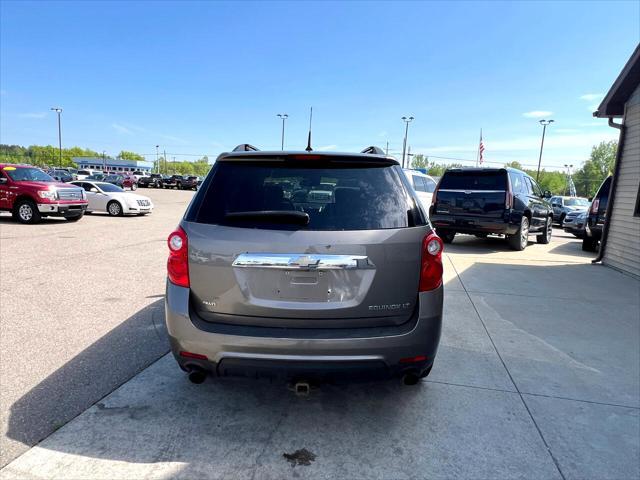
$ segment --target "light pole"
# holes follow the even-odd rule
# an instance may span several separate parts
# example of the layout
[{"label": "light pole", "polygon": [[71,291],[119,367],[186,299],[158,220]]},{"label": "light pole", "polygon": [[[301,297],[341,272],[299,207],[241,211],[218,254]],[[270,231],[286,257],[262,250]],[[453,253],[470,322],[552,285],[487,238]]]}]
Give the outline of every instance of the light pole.
[{"label": "light pole", "polygon": [[536,182],[540,181],[539,180],[539,176],[541,164],[542,154],[543,150],[546,127],[547,126],[554,122],[555,121],[551,119],[547,120],[543,119],[538,122],[543,126],[543,131],[542,135],[538,166],[536,178]]},{"label": "light pole", "polygon": [[156,145],[156,165],[157,173],[160,173],[159,154],[159,145]]},{"label": "light pole", "polygon": [[51,110],[57,112],[58,127],[59,149],[59,167],[62,167],[62,156],[61,135],[61,116],[62,108],[58,107],[51,107]]},{"label": "light pole", "polygon": [[405,165],[405,156],[407,143],[408,133],[408,127],[410,122],[414,120],[413,116],[408,117],[408,118],[403,116],[402,119],[405,123],[406,124],[405,133],[403,144],[402,166],[404,169]]},{"label": "light pole", "polygon": [[103,173],[106,172],[106,151],[103,150],[102,154],[103,160]]},{"label": "light pole", "polygon": [[282,119],[282,125],[281,144],[281,150],[284,150],[284,145],[285,125],[285,121],[288,117],[289,116],[285,113],[286,114],[278,114],[276,115]]},{"label": "light pole", "polygon": [[566,194],[567,188],[569,191],[570,196],[571,194],[570,184],[571,174],[572,174],[571,170],[574,166],[571,164],[564,164],[564,166],[567,171],[567,175],[565,191],[564,193]]}]

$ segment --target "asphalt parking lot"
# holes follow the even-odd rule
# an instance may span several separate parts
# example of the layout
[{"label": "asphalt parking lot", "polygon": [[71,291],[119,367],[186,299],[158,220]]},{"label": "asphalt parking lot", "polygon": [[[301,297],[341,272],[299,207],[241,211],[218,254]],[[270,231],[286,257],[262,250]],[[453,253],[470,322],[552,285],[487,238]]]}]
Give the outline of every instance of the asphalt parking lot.
[{"label": "asphalt parking lot", "polygon": [[531,244],[524,252],[512,252],[502,240],[458,237],[446,250],[444,331],[436,363],[429,379],[412,388],[390,382],[321,387],[306,397],[296,397],[282,385],[238,380],[211,381],[193,386],[168,354],[161,321],[166,237],[179,219],[193,192],[140,190],[152,197],[157,211],[145,218],[88,217],[73,225],[55,220],[36,226],[21,226],[0,217],[2,331],[0,336],[2,448],[3,469],[0,478],[384,478],[498,478],[631,479],[640,477],[640,282],[608,268],[591,265],[578,240],[557,231],[550,245]]}]

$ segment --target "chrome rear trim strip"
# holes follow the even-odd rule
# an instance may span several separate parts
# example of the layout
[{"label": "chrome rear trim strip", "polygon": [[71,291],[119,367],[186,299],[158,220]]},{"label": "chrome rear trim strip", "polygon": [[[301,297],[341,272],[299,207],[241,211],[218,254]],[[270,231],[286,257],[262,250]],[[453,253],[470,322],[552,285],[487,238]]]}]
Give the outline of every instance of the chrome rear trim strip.
[{"label": "chrome rear trim strip", "polygon": [[280,269],[293,270],[291,269],[304,270],[336,270],[366,268],[375,268],[375,265],[364,255],[337,255],[315,254],[284,254],[262,253],[245,253],[238,255],[232,265],[234,267],[244,267]]}]

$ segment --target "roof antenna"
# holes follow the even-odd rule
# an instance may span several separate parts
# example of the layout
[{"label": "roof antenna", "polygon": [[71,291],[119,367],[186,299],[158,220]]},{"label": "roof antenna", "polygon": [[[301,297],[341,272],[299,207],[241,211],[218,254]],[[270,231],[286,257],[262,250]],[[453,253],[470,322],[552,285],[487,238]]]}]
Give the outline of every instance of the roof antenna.
[{"label": "roof antenna", "polygon": [[311,106],[310,113],[310,121],[309,125],[308,142],[307,146],[305,150],[308,152],[312,151],[311,142],[311,133],[312,119],[313,109]]}]

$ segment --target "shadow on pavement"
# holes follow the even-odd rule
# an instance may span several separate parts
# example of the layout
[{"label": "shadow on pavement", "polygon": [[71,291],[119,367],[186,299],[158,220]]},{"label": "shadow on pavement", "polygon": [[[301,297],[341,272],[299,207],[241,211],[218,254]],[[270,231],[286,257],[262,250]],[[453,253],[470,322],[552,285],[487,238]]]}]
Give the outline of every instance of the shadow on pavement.
[{"label": "shadow on pavement", "polygon": [[[500,252],[513,252],[507,241],[504,237],[490,236],[482,238],[471,235],[457,233],[452,243],[445,245],[445,253],[478,254],[490,254]],[[535,243],[535,237],[531,236],[528,243],[529,246]]]},{"label": "shadow on pavement", "polygon": [[570,255],[586,259],[595,259],[598,253],[592,252],[586,252],[582,250],[582,240],[574,237],[572,240],[564,243],[561,243],[549,250],[549,254],[564,255]]},{"label": "shadow on pavement", "polygon": [[[10,413],[7,436],[12,440],[31,446],[37,443],[155,361],[168,351],[169,346],[165,331],[163,299],[159,299],[136,313],[86,349],[33,388],[10,407]],[[2,458],[3,464],[12,459]]]}]

